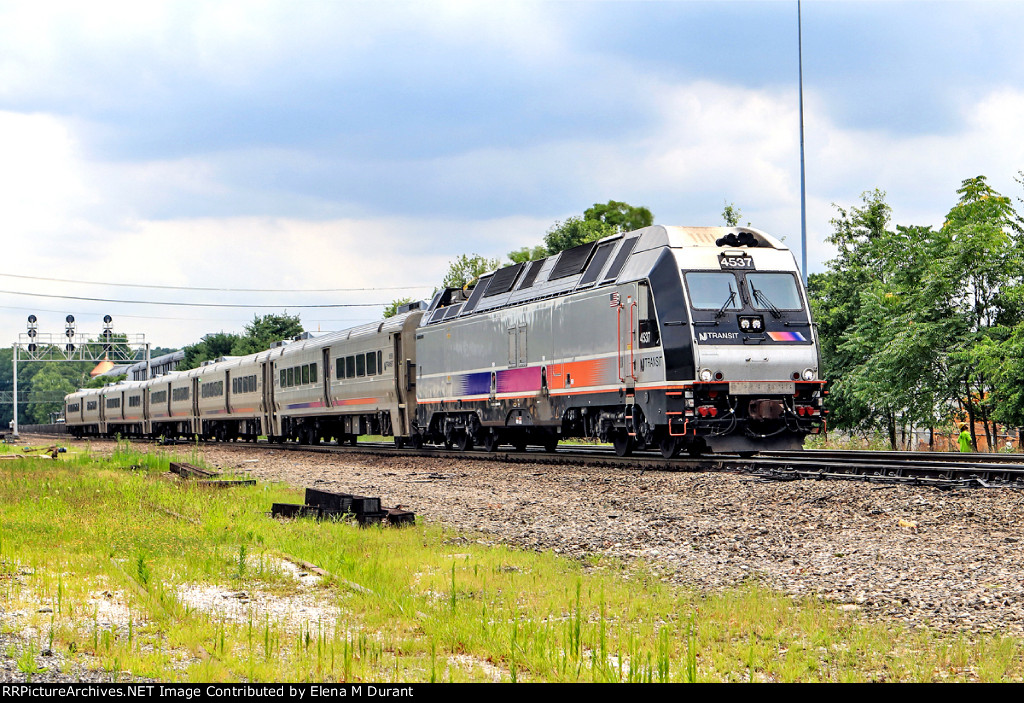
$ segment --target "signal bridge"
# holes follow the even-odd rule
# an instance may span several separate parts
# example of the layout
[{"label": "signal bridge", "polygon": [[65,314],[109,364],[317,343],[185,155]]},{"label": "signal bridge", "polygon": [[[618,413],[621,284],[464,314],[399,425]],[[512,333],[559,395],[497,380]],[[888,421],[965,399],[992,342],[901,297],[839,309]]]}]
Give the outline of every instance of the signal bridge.
[{"label": "signal bridge", "polygon": [[28,315],[26,332],[19,334],[18,341],[13,344],[13,380],[12,401],[13,405],[12,438],[18,438],[18,362],[134,362],[144,359],[146,363],[146,378],[150,378],[150,345],[143,334],[114,333],[112,329],[112,317],[106,314],[103,319],[103,329],[99,335],[81,334],[77,331],[75,317],[69,314],[65,319],[65,331],[63,335],[54,333],[43,333],[38,330],[38,318],[34,315]]}]

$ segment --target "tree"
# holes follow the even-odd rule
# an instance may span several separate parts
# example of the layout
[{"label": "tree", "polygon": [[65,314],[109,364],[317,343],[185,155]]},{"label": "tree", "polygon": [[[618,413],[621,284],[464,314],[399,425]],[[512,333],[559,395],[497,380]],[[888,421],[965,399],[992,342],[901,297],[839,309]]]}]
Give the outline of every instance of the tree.
[{"label": "tree", "polygon": [[474,281],[482,275],[500,267],[500,259],[488,259],[477,254],[469,255],[464,254],[450,262],[448,271],[443,281],[444,287],[461,288]]},{"label": "tree", "polygon": [[999,417],[1021,424],[1024,418],[1009,410],[1018,391],[1011,385],[1021,374],[1014,356],[1022,333],[1017,328],[1024,324],[1021,314],[1024,235],[1019,218],[1010,199],[991,189],[983,175],[964,180],[957,192],[961,198],[948,214],[942,230],[946,250],[935,261],[934,285],[942,294],[948,313],[960,321],[961,334],[949,343],[956,402],[961,405],[969,420],[973,441],[976,448],[975,421],[980,420],[991,448],[995,439],[994,423]]},{"label": "tree", "polygon": [[537,260],[545,258],[549,253],[547,247],[542,245],[538,245],[533,247],[525,247],[508,253],[507,255],[510,261],[514,264]]},{"label": "tree", "polygon": [[739,208],[737,208],[731,203],[727,203],[723,209],[722,216],[727,226],[732,227],[738,226],[742,214]]},{"label": "tree", "polygon": [[221,332],[205,334],[198,343],[184,347],[184,358],[177,366],[177,370],[186,370],[199,367],[204,361],[212,360],[224,356],[231,355],[233,347],[242,339],[238,334]]},{"label": "tree", "polygon": [[610,200],[605,204],[595,204],[584,212],[584,219],[588,221],[596,221],[612,227],[619,232],[632,231],[653,225],[653,215],[649,209],[643,206],[635,207],[623,202]]},{"label": "tree", "polygon": [[406,297],[394,300],[384,308],[383,317],[385,319],[395,316],[400,306],[407,304],[413,301],[411,297]]},{"label": "tree", "polygon": [[269,314],[262,316],[254,316],[254,320],[245,326],[245,334],[234,343],[231,349],[231,355],[241,356],[267,350],[274,342],[292,339],[304,332],[299,316],[285,314]]},{"label": "tree", "polygon": [[127,379],[127,374],[119,374],[114,376],[97,376],[90,379],[84,383],[80,384],[80,388],[91,389],[101,388],[109,384],[115,384]]},{"label": "tree", "polygon": [[32,377],[31,390],[26,396],[30,400],[24,415],[28,424],[46,424],[50,422],[52,414],[60,412],[63,407],[63,400],[49,400],[45,402],[39,402],[44,398],[48,398],[57,396],[62,397],[77,390],[78,370],[70,367],[77,365],[64,362],[42,363]]},{"label": "tree", "polygon": [[571,217],[562,222],[556,222],[548,231],[544,238],[548,256],[579,245],[606,237],[618,233],[617,227],[595,219],[584,219],[577,217]]},{"label": "tree", "polygon": [[826,273],[810,277],[809,290],[819,326],[825,377],[834,381],[829,401],[834,428],[885,428],[894,448],[897,428],[923,424],[930,426],[952,419],[960,411],[966,415],[973,435],[978,420],[993,447],[997,421],[1024,423],[1024,402],[1018,386],[1024,375],[1024,282],[1024,236],[1010,200],[996,193],[982,176],[964,180],[943,228],[888,226],[891,212],[880,190],[864,193],[862,207],[839,209],[830,241],[839,251]]}]

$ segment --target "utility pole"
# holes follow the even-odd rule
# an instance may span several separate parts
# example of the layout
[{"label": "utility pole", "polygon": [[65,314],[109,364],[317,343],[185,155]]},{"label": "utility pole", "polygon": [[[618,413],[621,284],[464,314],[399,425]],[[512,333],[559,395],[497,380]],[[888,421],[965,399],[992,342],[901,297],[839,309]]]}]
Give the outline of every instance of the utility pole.
[{"label": "utility pole", "polygon": [[803,90],[802,71],[802,33],[801,4],[798,0],[798,59],[799,81],[799,108],[800,152],[801,205],[801,234],[802,260],[801,271],[804,285],[806,289],[808,279],[807,268],[807,243],[806,220],[806,197],[805,174]]}]

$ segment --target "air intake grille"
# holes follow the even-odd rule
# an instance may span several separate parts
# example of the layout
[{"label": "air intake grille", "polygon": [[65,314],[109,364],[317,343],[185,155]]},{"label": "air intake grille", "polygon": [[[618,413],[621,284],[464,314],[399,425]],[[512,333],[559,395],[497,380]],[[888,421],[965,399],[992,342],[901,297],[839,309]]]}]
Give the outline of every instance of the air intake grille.
[{"label": "air intake grille", "polygon": [[552,272],[549,277],[549,280],[554,280],[581,273],[582,272],[596,243],[590,242],[572,248],[562,252]]}]

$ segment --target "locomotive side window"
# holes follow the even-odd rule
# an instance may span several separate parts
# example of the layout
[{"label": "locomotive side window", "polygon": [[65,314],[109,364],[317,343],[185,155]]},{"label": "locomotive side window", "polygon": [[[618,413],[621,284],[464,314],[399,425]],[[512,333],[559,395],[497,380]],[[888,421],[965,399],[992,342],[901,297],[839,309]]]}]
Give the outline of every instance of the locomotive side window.
[{"label": "locomotive side window", "polygon": [[660,343],[660,336],[653,298],[649,285],[641,282],[638,297],[638,307],[639,319],[638,323],[639,343],[640,348],[646,348],[657,347]]},{"label": "locomotive side window", "polygon": [[736,277],[733,273],[723,272],[689,272],[684,275],[693,307],[697,309],[726,310],[738,310],[742,308],[742,302]]},{"label": "locomotive side window", "polygon": [[345,367],[344,358],[338,357],[336,360],[336,378],[340,380],[345,378]]},{"label": "locomotive side window", "polygon": [[287,382],[287,386],[290,387],[294,385],[294,367],[287,368],[286,374]]},{"label": "locomotive side window", "polygon": [[748,273],[746,279],[754,309],[769,310],[773,307],[784,310],[799,310],[803,307],[801,303],[794,276],[788,273]]},{"label": "locomotive side window", "polygon": [[346,359],[346,377],[350,378],[354,378],[356,376],[355,367],[355,356],[347,356]]},{"label": "locomotive side window", "polygon": [[310,383],[310,374],[309,365],[303,365],[301,368],[301,383],[306,384]]},{"label": "locomotive side window", "polygon": [[365,376],[365,355],[360,354],[355,357],[356,367],[356,376],[361,377]]},{"label": "locomotive side window", "polygon": [[377,356],[375,352],[370,352],[366,354],[367,375],[371,376],[376,375],[377,371]]},{"label": "locomotive side window", "polygon": [[318,367],[316,363],[309,365],[310,383],[317,383],[317,369]]}]

